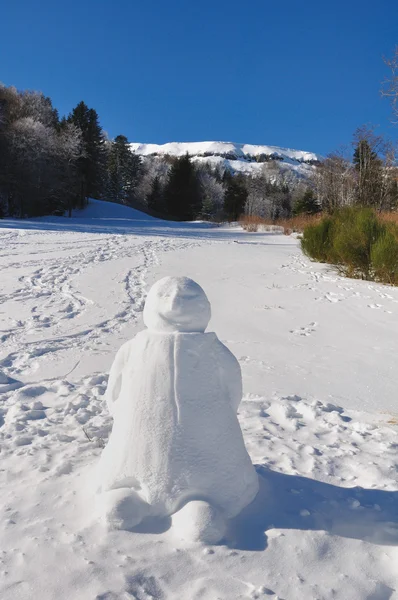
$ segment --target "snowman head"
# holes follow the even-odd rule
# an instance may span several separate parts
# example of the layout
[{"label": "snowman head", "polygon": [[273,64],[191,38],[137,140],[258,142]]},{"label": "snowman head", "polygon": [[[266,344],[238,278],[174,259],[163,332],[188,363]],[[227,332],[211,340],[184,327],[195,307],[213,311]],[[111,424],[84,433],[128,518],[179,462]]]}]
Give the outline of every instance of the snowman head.
[{"label": "snowman head", "polygon": [[154,284],[148,294],[144,309],[144,323],[150,330],[168,332],[204,332],[211,317],[211,307],[204,290],[194,281],[187,277],[165,277]]}]

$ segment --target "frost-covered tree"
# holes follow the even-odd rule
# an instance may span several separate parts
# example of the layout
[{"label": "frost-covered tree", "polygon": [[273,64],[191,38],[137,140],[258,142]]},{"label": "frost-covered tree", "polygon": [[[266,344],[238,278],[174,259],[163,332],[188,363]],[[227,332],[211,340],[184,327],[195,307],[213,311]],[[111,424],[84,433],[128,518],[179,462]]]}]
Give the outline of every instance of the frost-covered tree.
[{"label": "frost-covered tree", "polygon": [[43,95],[43,93],[34,91],[23,91],[20,95],[20,109],[19,118],[30,117],[39,122],[47,127],[54,128],[58,127],[59,120],[58,111],[52,106],[52,102],[50,98]]},{"label": "frost-covered tree", "polygon": [[19,92],[14,88],[0,85],[0,198],[3,214],[13,216],[22,216],[47,214],[56,212],[60,213],[70,205],[75,206],[77,193],[76,186],[77,174],[76,167],[83,153],[82,148],[81,132],[76,128],[63,122],[59,123],[57,111],[52,107],[51,100],[38,92]]},{"label": "frost-covered tree", "polygon": [[201,189],[202,203],[201,214],[202,218],[209,219],[217,215],[220,215],[223,208],[225,193],[225,189],[222,183],[218,180],[218,176],[214,173],[212,169],[204,168],[198,168],[198,177]]},{"label": "frost-covered tree", "polygon": [[81,130],[71,123],[65,122],[58,135],[58,146],[57,150],[58,158],[58,196],[59,200],[58,213],[67,209],[70,218],[72,214],[72,210],[76,205],[79,194],[80,179],[79,175],[79,160],[84,157],[84,147]]},{"label": "frost-covered tree", "polygon": [[141,174],[135,191],[135,195],[137,199],[142,205],[146,205],[148,197],[151,193],[154,180],[157,176],[162,193],[167,181],[169,171],[171,166],[169,162],[162,157],[152,157],[150,156],[145,158],[145,160],[141,166]]},{"label": "frost-covered tree", "polygon": [[56,145],[56,131],[30,117],[23,117],[13,122],[8,133],[10,142],[9,148],[11,163],[9,167],[9,174],[12,179],[14,199],[18,207],[19,216],[46,214],[49,204],[49,192],[52,187],[56,169],[55,160],[57,150]]},{"label": "frost-covered tree", "polygon": [[382,95],[390,99],[393,115],[393,120],[395,124],[398,124],[398,46],[396,46],[394,54],[391,59],[385,59],[385,64],[389,67],[390,71],[390,75],[384,82],[382,91]]},{"label": "frost-covered tree", "polygon": [[291,210],[291,189],[285,180],[282,173],[279,168],[269,170],[267,162],[259,173],[252,177],[247,179],[247,187],[248,195],[245,207],[245,212],[247,215],[260,217],[274,220],[281,217],[286,217],[290,216]]}]

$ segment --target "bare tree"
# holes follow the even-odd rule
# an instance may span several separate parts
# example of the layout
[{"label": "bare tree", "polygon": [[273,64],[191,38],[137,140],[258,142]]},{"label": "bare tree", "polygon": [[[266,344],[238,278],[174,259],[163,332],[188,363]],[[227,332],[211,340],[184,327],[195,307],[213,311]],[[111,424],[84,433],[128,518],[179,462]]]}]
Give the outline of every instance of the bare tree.
[{"label": "bare tree", "polygon": [[273,169],[269,169],[268,163],[265,163],[261,171],[254,176],[247,179],[247,187],[248,195],[245,207],[245,213],[250,216],[258,216],[274,220],[280,217],[284,217],[289,216],[291,212],[292,188],[292,181],[285,177],[285,173],[279,168]]},{"label": "bare tree", "polygon": [[396,151],[393,144],[382,136],[375,134],[375,126],[362,126],[356,130],[353,141],[354,151],[354,172],[356,179],[356,200],[359,205],[373,207],[380,211],[390,209],[396,206],[397,199],[396,186]]},{"label": "bare tree", "polygon": [[323,210],[330,213],[343,206],[353,204],[355,199],[355,180],[351,161],[348,157],[345,148],[340,151],[329,155],[326,158],[316,170],[313,177],[313,185],[318,199]]},{"label": "bare tree", "polygon": [[389,98],[391,103],[393,114],[393,122],[398,123],[398,46],[396,46],[394,54],[391,59],[384,58],[384,62],[390,69],[390,76],[383,83],[383,87],[381,91],[382,96]]},{"label": "bare tree", "polygon": [[384,154],[386,147],[385,142],[383,137],[375,134],[375,126],[364,125],[360,127],[355,131],[353,139],[354,154],[353,158],[354,168],[354,173],[356,180],[356,199],[358,204],[362,206],[373,206],[378,205],[379,196],[382,184],[382,175],[383,165],[380,156]]},{"label": "bare tree", "polygon": [[386,146],[383,161],[383,167],[378,198],[378,204],[377,208],[379,211],[396,209],[398,205],[398,182],[397,149],[390,141]]}]

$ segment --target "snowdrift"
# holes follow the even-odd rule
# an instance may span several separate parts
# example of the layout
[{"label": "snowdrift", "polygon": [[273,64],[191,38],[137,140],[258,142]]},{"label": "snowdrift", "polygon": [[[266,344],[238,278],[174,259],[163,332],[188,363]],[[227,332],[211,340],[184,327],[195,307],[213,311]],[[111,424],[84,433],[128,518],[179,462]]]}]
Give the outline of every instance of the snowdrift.
[{"label": "snowdrift", "polygon": [[118,219],[139,221],[148,220],[156,221],[158,220],[143,212],[133,208],[113,202],[109,202],[100,200],[90,199],[88,206],[81,210],[77,210],[73,211],[73,218],[96,219],[111,219],[113,220]]}]

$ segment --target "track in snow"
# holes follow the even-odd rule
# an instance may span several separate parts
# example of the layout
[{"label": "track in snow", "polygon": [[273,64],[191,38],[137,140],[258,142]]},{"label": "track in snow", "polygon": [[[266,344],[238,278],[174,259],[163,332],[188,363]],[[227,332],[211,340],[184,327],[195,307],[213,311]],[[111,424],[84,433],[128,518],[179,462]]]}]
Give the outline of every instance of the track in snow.
[{"label": "track in snow", "polygon": [[[88,236],[85,242],[77,241],[77,246],[62,244],[62,235],[57,234],[51,246],[48,239],[49,235],[38,235],[34,246],[42,252],[41,268],[34,268],[38,263],[12,262],[8,267],[2,266],[2,275],[11,279],[18,270],[33,269],[31,273],[18,276],[17,283],[13,290],[0,296],[0,304],[29,307],[28,314],[23,318],[13,319],[12,327],[0,331],[3,355],[8,348],[13,349],[0,360],[0,368],[4,375],[14,378],[36,370],[40,358],[46,356],[46,360],[57,353],[73,349],[76,355],[85,350],[95,351],[98,344],[103,344],[107,334],[119,332],[121,328],[137,320],[142,310],[146,292],[146,280],[148,269],[158,264],[158,256],[166,252],[194,245],[195,241],[160,239],[138,239],[134,236],[122,235],[105,235],[93,240]],[[88,298],[76,288],[76,280],[82,281],[87,273],[104,263],[109,263],[105,273],[100,271],[99,277],[105,277],[98,286],[112,286],[112,291],[117,301],[104,307],[104,319],[85,325],[90,319],[90,311],[94,309],[97,302],[95,296]],[[123,269],[114,280],[108,281],[114,265],[122,258],[125,264],[131,258],[136,263],[136,267]],[[9,244],[9,235],[4,234]],[[68,254],[74,248],[72,257]],[[32,336],[39,339],[30,340]]]}]

